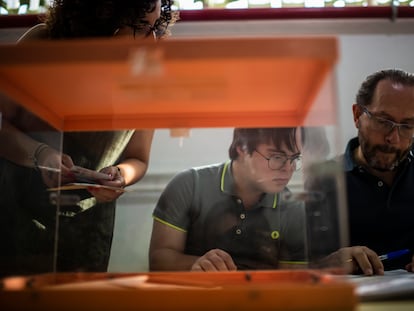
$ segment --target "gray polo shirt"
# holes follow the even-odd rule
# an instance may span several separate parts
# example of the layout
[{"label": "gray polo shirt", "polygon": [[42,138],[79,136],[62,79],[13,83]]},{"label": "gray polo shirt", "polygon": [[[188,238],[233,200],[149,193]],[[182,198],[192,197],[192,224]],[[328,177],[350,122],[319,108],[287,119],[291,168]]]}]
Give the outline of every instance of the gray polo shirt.
[{"label": "gray polo shirt", "polygon": [[296,202],[287,202],[282,200],[280,194],[269,194],[265,193],[253,208],[246,210],[241,199],[236,196],[234,190],[234,181],[231,171],[231,162],[189,169],[176,175],[168,185],[160,197],[153,214],[154,219],[174,228],[187,233],[185,253],[192,255],[201,256],[211,249],[218,248],[228,252],[232,257],[239,269],[276,269],[279,262],[305,263],[305,231],[305,212],[303,204]]}]

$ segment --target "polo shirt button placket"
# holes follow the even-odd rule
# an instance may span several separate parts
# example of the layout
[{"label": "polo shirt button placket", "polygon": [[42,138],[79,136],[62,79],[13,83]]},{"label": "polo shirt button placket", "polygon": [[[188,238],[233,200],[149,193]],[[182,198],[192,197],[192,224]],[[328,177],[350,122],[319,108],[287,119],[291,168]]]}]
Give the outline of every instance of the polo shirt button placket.
[{"label": "polo shirt button placket", "polygon": [[[239,198],[237,198],[236,201],[239,206],[242,210],[239,216],[241,220],[244,220],[246,216],[244,212],[243,213],[244,208],[243,207],[243,203],[241,199]],[[240,235],[242,234],[242,230],[239,228],[238,227],[235,231],[236,235]]]}]

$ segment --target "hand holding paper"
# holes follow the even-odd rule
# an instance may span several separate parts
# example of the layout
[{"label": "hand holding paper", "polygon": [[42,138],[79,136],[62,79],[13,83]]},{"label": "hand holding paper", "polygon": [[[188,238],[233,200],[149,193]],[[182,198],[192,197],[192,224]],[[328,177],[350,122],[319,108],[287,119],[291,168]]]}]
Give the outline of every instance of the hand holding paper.
[{"label": "hand holding paper", "polygon": [[71,171],[74,175],[76,179],[76,182],[81,182],[98,183],[102,180],[111,180],[112,176],[108,174],[103,173],[92,170],[78,166],[74,165],[71,169]]},{"label": "hand holding paper", "polygon": [[92,195],[96,197],[98,201],[110,201],[114,200],[126,190],[123,187],[124,181],[120,172],[116,166],[106,167],[99,172],[78,166],[73,166],[70,171],[73,175],[75,179],[74,182],[67,183],[59,187],[50,188],[47,190],[52,191],[74,190],[83,189],[88,190]]}]

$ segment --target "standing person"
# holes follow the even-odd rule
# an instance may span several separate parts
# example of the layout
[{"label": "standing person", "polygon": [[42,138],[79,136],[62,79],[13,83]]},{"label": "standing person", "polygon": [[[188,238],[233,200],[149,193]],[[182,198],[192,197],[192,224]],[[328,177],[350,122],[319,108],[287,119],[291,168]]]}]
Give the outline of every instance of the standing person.
[{"label": "standing person", "polygon": [[396,69],[388,69],[376,72],[368,76],[360,87],[356,96],[356,102],[352,107],[355,126],[358,130],[358,137],[354,138],[349,141],[344,155],[348,205],[349,209],[350,239],[351,245],[363,245],[373,250],[379,255],[402,249],[410,249],[410,253],[397,259],[384,261],[384,269],[404,268],[411,260],[414,249],[414,167],[413,146],[414,124],[414,75],[405,71]]},{"label": "standing person", "polygon": [[[64,183],[72,180],[71,169],[74,164],[93,170],[99,171],[111,176],[111,181],[99,180],[104,185],[123,187],[134,184],[144,176],[148,166],[153,130],[135,130],[88,132],[65,132],[63,138],[63,154],[59,153],[58,137],[46,137],[41,134],[55,131],[46,124],[3,95],[0,99],[0,106],[3,116],[2,130],[0,132],[0,185],[1,229],[0,274],[25,274],[52,271],[56,262],[54,251],[56,223],[56,206],[50,204],[49,199],[48,187],[56,186],[59,179]],[[51,6],[44,23],[31,28],[19,41],[26,41],[34,39],[55,39],[129,36],[133,39],[145,37],[152,39],[165,37],[169,33],[168,26],[175,21],[176,15],[171,10],[172,0],[119,0],[115,1],[99,0],[80,1],[76,0],[55,0]],[[57,271],[107,271],[112,239],[115,215],[115,200],[123,193],[106,189],[89,189],[78,193],[81,199],[79,203],[61,207],[58,224],[58,236]],[[61,172],[54,173],[49,169],[56,169]]]},{"label": "standing person", "polygon": [[234,132],[233,141],[229,149],[230,162],[189,169],[176,175],[163,192],[153,213],[153,226],[149,254],[150,270],[170,270],[221,271],[241,269],[268,269],[294,267],[303,268],[306,263],[304,211],[302,203],[286,202],[282,195],[290,193],[286,187],[294,171],[301,169],[301,132],[295,128],[236,128]]}]

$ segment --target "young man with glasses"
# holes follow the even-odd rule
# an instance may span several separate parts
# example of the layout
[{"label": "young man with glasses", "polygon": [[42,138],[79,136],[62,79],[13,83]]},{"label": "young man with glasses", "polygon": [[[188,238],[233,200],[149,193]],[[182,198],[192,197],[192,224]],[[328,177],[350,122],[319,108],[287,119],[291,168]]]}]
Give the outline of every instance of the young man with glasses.
[{"label": "young man with glasses", "polygon": [[286,187],[295,171],[301,169],[301,130],[294,128],[236,128],[234,132],[233,141],[229,149],[230,160],[224,163],[189,169],[176,175],[163,192],[153,213],[154,220],[149,254],[150,270],[223,271],[241,269],[269,269],[295,267],[305,267],[305,221],[303,204],[295,202],[288,202],[283,199],[283,193],[290,193]]},{"label": "young man with glasses", "polygon": [[[384,269],[407,269],[414,272],[411,262],[414,249],[414,165],[413,146],[414,124],[414,75],[405,71],[393,69],[379,71],[369,75],[360,87],[356,97],[356,102],[352,107],[355,125],[358,130],[358,137],[351,139],[346,148],[344,159],[349,216],[350,244],[354,246],[347,249],[349,260],[353,262],[355,269],[359,268],[364,274],[383,274]],[[378,256],[401,250],[404,254],[406,249],[410,250],[403,256],[390,260],[380,261]]]}]

